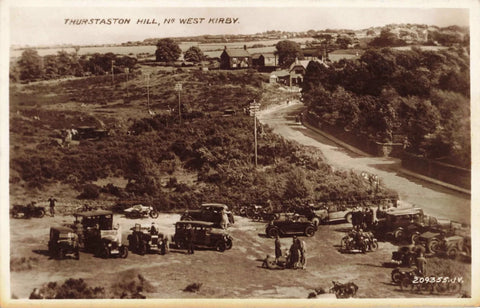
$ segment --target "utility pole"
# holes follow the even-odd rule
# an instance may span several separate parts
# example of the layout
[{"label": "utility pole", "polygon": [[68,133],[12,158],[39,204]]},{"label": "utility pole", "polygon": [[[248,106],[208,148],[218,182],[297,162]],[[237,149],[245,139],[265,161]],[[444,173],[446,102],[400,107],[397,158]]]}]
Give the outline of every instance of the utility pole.
[{"label": "utility pole", "polygon": [[255,162],[255,167],[259,166],[258,165],[257,154],[257,133],[256,114],[259,110],[260,106],[261,105],[254,100],[250,105],[249,107],[250,115],[254,117],[254,142]]},{"label": "utility pole", "polygon": [[112,82],[112,86],[114,83],[114,61],[112,58],[111,63],[111,68]]},{"label": "utility pole", "polygon": [[182,124],[181,113],[181,96],[180,92],[182,91],[182,84],[180,83],[176,83],[175,86],[175,91],[177,91],[178,95],[178,108],[179,118],[179,122],[180,126]]},{"label": "utility pole", "polygon": [[147,82],[147,109],[150,110],[149,107],[149,78],[150,80],[149,76],[151,75],[147,74],[146,76]]},{"label": "utility pole", "polygon": [[129,98],[129,94],[128,83],[128,79],[129,69],[127,68],[125,69],[126,77],[126,86],[127,98]]}]

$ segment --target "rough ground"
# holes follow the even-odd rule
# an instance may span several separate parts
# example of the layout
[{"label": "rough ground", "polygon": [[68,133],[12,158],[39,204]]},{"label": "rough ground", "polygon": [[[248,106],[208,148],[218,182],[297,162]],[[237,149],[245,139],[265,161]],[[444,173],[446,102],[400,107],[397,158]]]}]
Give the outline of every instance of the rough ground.
[{"label": "rough ground", "polygon": [[[349,228],[349,224],[334,224],[321,226],[313,238],[303,238],[307,245],[307,270],[270,270],[261,268],[262,260],[268,254],[274,254],[274,240],[265,236],[265,223],[254,222],[242,217],[236,217],[236,224],[230,229],[234,240],[233,248],[223,253],[210,250],[197,250],[194,255],[186,255],[185,251],[172,249],[169,255],[148,255],[142,256],[130,253],[127,259],[102,259],[82,252],[79,260],[58,260],[50,259],[47,254],[48,232],[51,225],[73,222],[73,216],[46,216],[41,219],[11,219],[11,259],[16,260],[23,257],[36,259],[31,265],[31,269],[11,272],[11,294],[19,298],[27,298],[33,289],[51,281],[62,283],[69,278],[83,278],[91,287],[100,286],[108,288],[133,271],[144,276],[147,281],[153,285],[154,292],[144,293],[149,298],[295,298],[306,298],[314,288],[330,288],[332,279],[343,282],[354,281],[359,287],[357,298],[369,298],[428,297],[424,295],[400,291],[398,287],[390,284],[390,275],[391,269],[382,267],[382,262],[389,260],[396,247],[389,243],[381,243],[378,251],[365,254],[343,254],[338,251],[338,246],[345,230]],[[162,214],[155,220],[161,232],[171,235],[174,231],[173,223],[179,219],[179,214]],[[122,230],[124,244],[130,227],[139,222],[150,226],[152,219],[127,219],[122,215],[115,215],[113,223],[120,222]],[[184,287],[192,283],[203,283],[200,291],[196,293],[183,292]],[[287,248],[291,243],[291,238],[281,238],[282,248]],[[463,287],[469,291],[469,283]]]}]

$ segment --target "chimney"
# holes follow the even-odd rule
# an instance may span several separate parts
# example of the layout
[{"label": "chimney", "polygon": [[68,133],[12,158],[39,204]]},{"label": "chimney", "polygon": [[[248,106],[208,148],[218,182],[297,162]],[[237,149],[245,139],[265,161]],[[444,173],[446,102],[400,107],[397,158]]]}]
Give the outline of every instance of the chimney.
[{"label": "chimney", "polygon": [[244,50],[247,50],[247,46],[245,45],[243,46]]},{"label": "chimney", "polygon": [[227,46],[225,44],[224,46],[224,50],[227,50]]}]

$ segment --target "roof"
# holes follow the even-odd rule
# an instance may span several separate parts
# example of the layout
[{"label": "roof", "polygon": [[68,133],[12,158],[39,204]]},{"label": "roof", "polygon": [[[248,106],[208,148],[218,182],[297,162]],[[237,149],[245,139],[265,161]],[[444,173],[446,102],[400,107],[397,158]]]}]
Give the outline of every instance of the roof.
[{"label": "roof", "polygon": [[53,230],[57,230],[61,232],[73,232],[73,229],[69,228],[70,227],[60,226],[55,226],[50,228]]},{"label": "roof", "polygon": [[280,77],[289,76],[289,72],[285,70],[278,70],[280,71],[275,71],[270,74],[270,76],[276,75],[274,76]]},{"label": "roof", "polygon": [[200,205],[203,207],[208,207],[206,206],[213,207],[224,208],[228,209],[228,206],[224,204],[216,203],[204,203]]},{"label": "roof", "polygon": [[177,224],[184,225],[191,224],[205,226],[214,226],[214,224],[213,222],[199,221],[194,221],[182,220],[184,221],[179,221],[175,223]]},{"label": "roof", "polygon": [[225,49],[224,52],[230,57],[251,57],[250,53],[246,50],[242,48],[243,49]]},{"label": "roof", "polygon": [[88,211],[80,213],[73,214],[76,216],[85,217],[97,216],[108,215],[110,215],[114,213],[112,211],[100,210],[95,210],[93,211]]}]

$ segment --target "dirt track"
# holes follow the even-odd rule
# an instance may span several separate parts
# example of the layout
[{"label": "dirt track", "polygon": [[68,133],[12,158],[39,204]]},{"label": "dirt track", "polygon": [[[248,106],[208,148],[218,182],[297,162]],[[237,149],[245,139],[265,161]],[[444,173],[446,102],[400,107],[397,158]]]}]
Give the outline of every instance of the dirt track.
[{"label": "dirt track", "polygon": [[[144,294],[150,298],[305,298],[315,287],[330,288],[332,280],[338,280],[342,282],[353,281],[359,286],[358,297],[367,298],[392,297],[420,297],[425,295],[401,292],[399,288],[390,284],[390,275],[391,269],[382,267],[381,263],[391,259],[391,252],[397,248],[389,243],[381,243],[378,251],[365,254],[343,254],[338,251],[338,246],[345,230],[349,229],[349,224],[323,225],[313,238],[304,238],[307,245],[307,270],[270,270],[261,268],[262,260],[268,254],[274,254],[274,240],[264,236],[265,223],[254,222],[242,217],[236,217],[236,224],[229,229],[234,239],[233,248],[223,253],[207,250],[197,250],[194,255],[186,255],[185,251],[172,249],[169,255],[148,255],[142,256],[130,253],[127,259],[102,259],[82,252],[79,260],[56,260],[48,258],[47,249],[49,227],[56,224],[69,223],[74,219],[70,216],[57,216],[53,218],[47,216],[41,219],[11,219],[11,258],[32,257],[38,259],[31,270],[11,271],[11,293],[19,298],[27,298],[33,289],[51,281],[62,283],[69,278],[83,278],[91,286],[102,286],[107,287],[120,280],[133,275],[142,274],[153,286],[154,291]],[[161,232],[169,234],[174,232],[173,223],[180,218],[177,214],[163,214],[155,220]],[[116,214],[113,221],[121,224],[124,244],[130,227],[139,222],[148,226],[153,219],[128,219]],[[181,291],[188,285],[195,282],[203,283],[199,293],[190,293]],[[282,248],[290,247],[291,238],[281,238]]]}]

